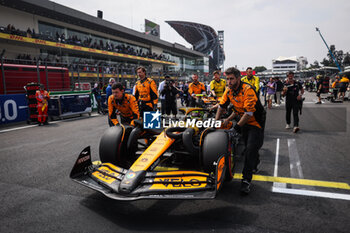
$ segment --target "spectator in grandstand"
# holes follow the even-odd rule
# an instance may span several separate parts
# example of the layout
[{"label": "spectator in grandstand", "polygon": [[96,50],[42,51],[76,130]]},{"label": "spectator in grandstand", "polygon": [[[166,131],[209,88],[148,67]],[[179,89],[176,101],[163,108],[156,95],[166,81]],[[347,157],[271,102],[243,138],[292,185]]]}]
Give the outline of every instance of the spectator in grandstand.
[{"label": "spectator in grandstand", "polygon": [[164,88],[165,83],[170,82],[170,76],[166,75],[164,80],[163,81],[159,83],[158,92],[159,98],[161,102],[161,114],[164,115],[166,114],[166,105],[165,94],[161,94]]},{"label": "spectator in grandstand", "polygon": [[102,114],[103,112],[103,110],[101,104],[101,91],[99,87],[99,85],[100,84],[96,83],[95,82],[94,87],[92,90],[92,93],[95,99],[97,104],[97,108],[98,114]]},{"label": "spectator in grandstand", "polygon": [[340,83],[339,98],[339,100],[340,98],[343,102],[345,97],[345,92],[346,92],[349,85],[349,80],[347,76],[345,75],[341,78]]},{"label": "spectator in grandstand", "polygon": [[139,104],[139,108],[141,116],[142,118],[145,111],[153,111],[155,110],[157,106],[158,98],[157,86],[154,80],[146,77],[146,69],[141,66],[136,69],[137,74],[139,78],[135,85],[135,97]]},{"label": "spectator in grandstand", "polygon": [[291,113],[293,109],[293,121],[294,125],[293,132],[296,133],[300,130],[299,125],[299,115],[298,117],[299,107],[300,101],[302,101],[302,95],[304,94],[304,90],[302,86],[297,82],[294,79],[294,72],[290,71],[287,74],[288,79],[287,80],[284,87],[282,92],[282,96],[285,96],[286,112],[286,129],[290,129],[292,127],[290,126],[291,120]]},{"label": "spectator in grandstand", "polygon": [[272,77],[270,77],[270,81],[267,84],[267,92],[268,108],[271,109],[272,107],[272,101],[275,95],[276,91],[276,86],[275,79]]},{"label": "spectator in grandstand", "polygon": [[181,93],[180,92],[180,90],[175,87],[175,85],[174,81],[170,79],[170,76],[165,76],[169,78],[168,79],[164,84],[164,86],[161,92],[161,94],[165,96],[166,113],[167,115],[174,114],[172,115],[176,118],[177,113],[176,98],[177,94]]},{"label": "spectator in grandstand", "polygon": [[213,72],[213,79],[210,83],[210,93],[215,97],[222,97],[223,94],[226,88],[226,80],[220,78],[221,73],[219,72],[221,71],[217,70]]},{"label": "spectator in grandstand", "polygon": [[190,95],[191,100],[190,101],[190,105],[191,107],[195,107],[196,106],[196,102],[197,98],[196,96],[197,94],[201,94],[206,93],[206,88],[204,84],[203,83],[198,81],[199,78],[197,73],[193,73],[195,74],[192,74],[192,78],[193,82],[189,84],[189,89],[188,91]]},{"label": "spectator in grandstand", "polygon": [[248,83],[252,86],[253,86],[253,87],[257,93],[261,93],[259,92],[260,88],[259,83],[260,85],[259,79],[258,77],[253,75],[253,71],[252,67],[248,67],[246,70],[247,76],[243,77],[241,81]]},{"label": "spectator in grandstand", "polygon": [[[121,123],[122,124],[134,125],[133,120],[139,119],[140,118],[140,114],[137,103],[136,99],[133,95],[125,93],[125,91],[124,87],[121,83],[117,82],[119,83],[114,83],[111,88],[112,90],[112,95],[109,97],[108,102],[108,115],[113,125],[113,126],[117,125]],[[117,113],[118,115],[119,113],[121,122],[120,123],[117,117]]]},{"label": "spectator in grandstand", "polygon": [[[109,98],[112,94],[112,86],[115,82],[115,79],[114,78],[110,78],[109,80],[109,84],[106,89],[106,103],[108,110],[109,108],[108,104],[109,102]],[[114,125],[110,119],[110,117],[108,117],[108,122],[109,126],[113,126]]]}]

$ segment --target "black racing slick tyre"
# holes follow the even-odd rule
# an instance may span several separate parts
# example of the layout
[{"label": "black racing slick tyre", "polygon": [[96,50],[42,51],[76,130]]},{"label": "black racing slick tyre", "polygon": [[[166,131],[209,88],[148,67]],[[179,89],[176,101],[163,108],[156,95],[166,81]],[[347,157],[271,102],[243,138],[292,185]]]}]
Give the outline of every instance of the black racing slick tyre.
[{"label": "black racing slick tyre", "polygon": [[223,131],[216,131],[214,132],[208,133],[205,137],[202,146],[202,162],[203,170],[208,173],[215,172],[215,168],[214,162],[218,162],[216,161],[223,155],[227,158],[228,158],[229,148],[229,142],[228,135]]},{"label": "black racing slick tyre", "polygon": [[120,160],[121,142],[123,135],[123,128],[120,126],[114,126],[109,128],[104,132],[104,133],[100,141],[99,148],[100,161],[104,163],[107,162],[117,165]]}]

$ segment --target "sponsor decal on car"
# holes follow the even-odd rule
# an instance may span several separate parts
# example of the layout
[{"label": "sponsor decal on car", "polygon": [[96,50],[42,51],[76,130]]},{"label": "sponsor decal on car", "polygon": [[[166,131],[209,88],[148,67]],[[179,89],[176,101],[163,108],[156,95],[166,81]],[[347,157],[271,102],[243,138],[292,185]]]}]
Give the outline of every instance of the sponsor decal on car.
[{"label": "sponsor decal on car", "polygon": [[194,176],[190,177],[177,177],[179,178],[169,177],[155,178],[154,181],[158,183],[152,185],[149,189],[190,189],[195,188],[193,189],[199,188],[203,188],[207,186],[206,181],[207,183],[207,179],[206,177]]},{"label": "sponsor decal on car", "polygon": [[131,172],[127,174],[126,177],[128,179],[132,179],[137,175],[135,173]]}]

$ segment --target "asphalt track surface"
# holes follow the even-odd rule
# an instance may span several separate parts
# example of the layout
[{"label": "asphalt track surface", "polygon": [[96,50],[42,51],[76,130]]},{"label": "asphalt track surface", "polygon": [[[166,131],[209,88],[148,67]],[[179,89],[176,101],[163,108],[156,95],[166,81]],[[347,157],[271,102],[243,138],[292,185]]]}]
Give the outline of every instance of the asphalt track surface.
[{"label": "asphalt track surface", "polygon": [[[216,199],[200,201],[172,200],[145,200],[130,202],[115,201],[70,180],[69,173],[80,151],[87,145],[91,146],[93,159],[98,160],[98,142],[107,126],[106,116],[83,117],[53,122],[48,126],[13,126],[0,129],[0,232],[227,232],[350,232],[350,135],[350,103],[334,104],[327,102],[321,105],[314,105],[314,93],[307,95],[300,123],[301,130],[297,135],[285,129],[285,116],[284,105],[268,111],[268,119],[265,134],[265,143],[260,153],[262,164],[260,173],[254,177],[252,192],[247,196],[240,196],[239,191],[240,183],[239,179],[226,183]],[[236,167],[236,178],[240,177],[242,166],[242,157]]]}]

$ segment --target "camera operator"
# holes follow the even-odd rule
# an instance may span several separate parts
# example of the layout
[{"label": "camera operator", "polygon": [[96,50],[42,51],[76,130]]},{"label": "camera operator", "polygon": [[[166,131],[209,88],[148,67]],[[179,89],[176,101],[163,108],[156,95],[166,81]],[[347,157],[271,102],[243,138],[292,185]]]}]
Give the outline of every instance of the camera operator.
[{"label": "camera operator", "polygon": [[162,91],[161,90],[161,95],[164,95],[165,97],[165,102],[166,106],[165,110],[167,115],[173,114],[175,118],[177,113],[176,96],[182,91],[175,87],[175,84],[173,80],[171,80],[169,76],[165,76],[166,80],[164,84],[164,87]]}]

